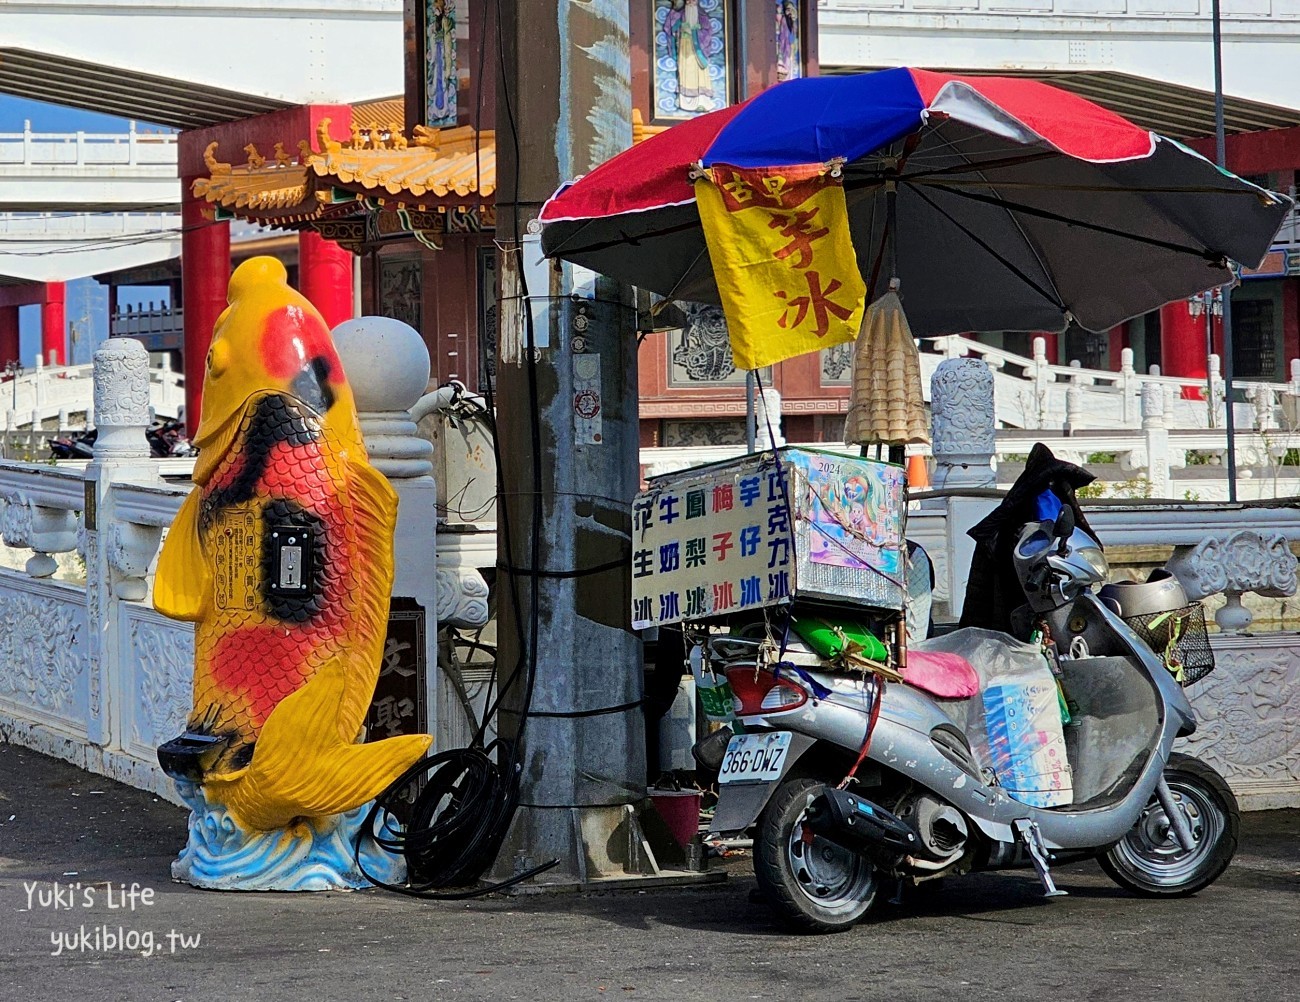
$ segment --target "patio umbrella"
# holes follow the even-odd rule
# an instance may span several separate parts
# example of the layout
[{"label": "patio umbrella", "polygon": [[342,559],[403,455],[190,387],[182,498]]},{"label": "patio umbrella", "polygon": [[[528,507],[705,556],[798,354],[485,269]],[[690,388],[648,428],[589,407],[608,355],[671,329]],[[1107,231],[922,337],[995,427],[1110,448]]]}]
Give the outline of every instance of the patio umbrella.
[{"label": "patio umbrella", "polygon": [[1197,153],[1072,94],[1031,80],[958,76],[902,67],[860,75],[799,79],[780,84],[742,103],[684,122],[626,151],[556,193],[541,210],[543,251],[670,298],[712,303],[720,301],[692,185],[700,167],[768,168],[826,163],[841,171],[853,250],[871,302],[892,276],[901,279],[912,332],[919,338],[982,330],[1063,331],[1072,323],[1099,332],[1164,304],[1231,281],[1230,260],[1255,267],[1266,253],[1292,201],[1218,169]]}]

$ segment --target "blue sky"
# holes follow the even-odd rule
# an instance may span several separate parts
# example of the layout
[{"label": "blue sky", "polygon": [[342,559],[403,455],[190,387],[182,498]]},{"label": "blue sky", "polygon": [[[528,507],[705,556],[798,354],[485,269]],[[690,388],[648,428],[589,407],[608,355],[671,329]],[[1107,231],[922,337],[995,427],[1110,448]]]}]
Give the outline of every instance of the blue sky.
[{"label": "blue sky", "polygon": [[[32,129],[39,132],[125,132],[129,126],[126,119],[4,95],[0,95],[0,133],[22,132],[25,121],[30,121]],[[72,349],[74,363],[88,361],[95,346],[108,335],[107,288],[90,278],[68,282],[66,293],[66,320],[81,333]],[[40,348],[40,311],[38,307],[22,307],[20,311],[20,351],[24,365],[32,365]],[[167,295],[164,289],[123,290],[120,300],[122,306],[165,300]],[[140,129],[160,130],[159,126],[137,123]]]},{"label": "blue sky", "polygon": [[[109,132],[126,131],[128,123],[126,119],[0,94],[0,132],[21,132],[25,120],[30,120],[34,131],[55,132],[68,131]],[[151,129],[160,129],[160,126],[147,125]],[[142,128],[148,123],[139,123]]]}]

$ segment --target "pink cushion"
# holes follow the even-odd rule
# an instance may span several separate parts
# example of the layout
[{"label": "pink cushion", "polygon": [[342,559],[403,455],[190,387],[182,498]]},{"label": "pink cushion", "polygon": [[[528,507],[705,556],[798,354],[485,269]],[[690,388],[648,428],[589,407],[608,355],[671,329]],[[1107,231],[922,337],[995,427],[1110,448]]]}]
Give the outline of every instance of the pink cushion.
[{"label": "pink cushion", "polygon": [[902,672],[905,683],[942,698],[967,698],[980,692],[980,681],[975,669],[966,659],[954,653],[938,652],[923,652],[912,650],[908,652],[906,668]]}]

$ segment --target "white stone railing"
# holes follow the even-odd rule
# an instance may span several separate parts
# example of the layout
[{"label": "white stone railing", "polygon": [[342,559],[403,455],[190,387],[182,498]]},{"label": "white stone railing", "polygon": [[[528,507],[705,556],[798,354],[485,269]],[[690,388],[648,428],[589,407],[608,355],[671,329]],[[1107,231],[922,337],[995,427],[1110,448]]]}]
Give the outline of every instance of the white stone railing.
[{"label": "white stone railing", "polygon": [[133,121],[127,133],[93,133],[82,131],[67,133],[38,133],[31,130],[30,122],[25,122],[23,131],[15,133],[0,133],[0,169],[27,168],[119,166],[174,169],[177,163],[178,135],[173,133],[138,132]]},{"label": "white stone railing", "polygon": [[[36,433],[38,439],[48,438],[52,429],[40,430],[40,426],[54,421],[62,429],[94,426],[92,365],[47,366],[38,358],[35,365],[16,376],[0,374],[0,411],[5,415],[0,430],[11,433],[25,428]],[[148,368],[148,401],[156,417],[176,417],[185,401],[184,374],[162,366]]]},{"label": "white stone railing", "polygon": [[[114,339],[99,348],[96,404],[100,433],[95,459],[87,464],[0,463],[0,711],[0,740],[15,741],[169,797],[172,789],[155,764],[154,747],[180,731],[191,697],[192,629],[155,614],[149,603],[152,561],[189,485],[163,480],[164,465],[146,457],[143,431],[149,417],[143,405],[149,372],[141,346],[129,339]],[[1227,594],[1227,601],[1216,611],[1218,672],[1194,692],[1207,723],[1192,747],[1222,768],[1247,807],[1300,806],[1300,778],[1290,765],[1300,751],[1300,734],[1290,727],[1288,701],[1300,697],[1300,634],[1252,632],[1245,594],[1284,595],[1294,593],[1296,565],[1290,546],[1300,540],[1300,506],[1142,503],[1093,503],[1088,518],[1107,545],[1175,546],[1173,566],[1193,595]],[[427,675],[423,698],[440,747],[448,747],[468,735],[462,704],[482,698],[482,681],[436,669],[436,618],[472,628],[487,619],[487,590],[479,571],[496,560],[491,532],[433,533],[435,505],[427,451],[411,442],[410,410],[425,378],[409,359],[374,360],[371,346],[387,339],[336,334],[355,392],[372,458],[400,492],[396,594],[410,596],[425,610]],[[992,373],[981,360],[959,359],[936,376],[935,479],[943,488],[921,498],[909,516],[909,536],[927,548],[936,570],[936,617],[941,621],[959,616],[972,543],[966,531],[997,503],[993,491]],[[1163,411],[1147,393],[1148,434],[1164,430],[1151,423]],[[128,381],[114,392],[112,378]]]},{"label": "white stone railing", "polygon": [[[1034,338],[1032,359],[958,335],[921,342],[922,377],[927,383],[944,358],[971,357],[983,359],[994,373],[998,427],[1032,429],[1113,429],[1141,427],[1141,398],[1144,385],[1162,386],[1168,412],[1166,422],[1171,429],[1224,428],[1224,387],[1219,356],[1207,357],[1208,379],[1162,376],[1157,369],[1145,374],[1135,371],[1132,349],[1122,349],[1120,372],[1086,369],[1077,364],[1059,365],[1047,362],[1045,338]],[[1239,427],[1253,427],[1258,421],[1257,413],[1263,413],[1268,427],[1300,423],[1300,358],[1290,363],[1288,383],[1233,380],[1238,400],[1233,413]],[[1213,386],[1215,403],[1212,410],[1203,397],[1209,381]]]}]

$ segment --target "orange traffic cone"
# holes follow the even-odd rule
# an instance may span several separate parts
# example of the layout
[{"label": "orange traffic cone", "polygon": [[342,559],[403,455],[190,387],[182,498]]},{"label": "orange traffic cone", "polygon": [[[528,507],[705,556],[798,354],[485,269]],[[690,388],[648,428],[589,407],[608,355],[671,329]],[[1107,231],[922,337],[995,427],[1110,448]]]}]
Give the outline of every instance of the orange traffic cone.
[{"label": "orange traffic cone", "polygon": [[914,454],[908,458],[906,474],[908,487],[911,491],[923,490],[930,486],[926,456],[919,454]]}]

